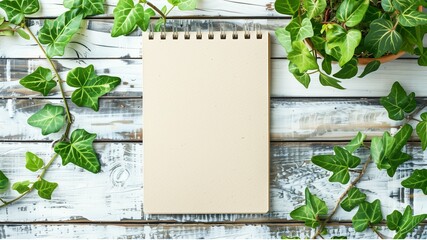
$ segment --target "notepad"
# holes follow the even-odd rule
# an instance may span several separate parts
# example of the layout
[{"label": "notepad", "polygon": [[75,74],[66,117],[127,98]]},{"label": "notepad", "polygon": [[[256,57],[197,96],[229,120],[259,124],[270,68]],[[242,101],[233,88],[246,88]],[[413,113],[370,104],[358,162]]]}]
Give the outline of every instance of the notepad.
[{"label": "notepad", "polygon": [[[266,31],[260,34],[240,32],[210,33],[176,33],[156,33],[143,36],[143,116],[144,182],[143,187],[144,193],[143,211],[147,214],[170,214],[265,213],[269,208],[269,79],[270,73],[269,35]],[[237,34],[237,40],[232,37]]]}]

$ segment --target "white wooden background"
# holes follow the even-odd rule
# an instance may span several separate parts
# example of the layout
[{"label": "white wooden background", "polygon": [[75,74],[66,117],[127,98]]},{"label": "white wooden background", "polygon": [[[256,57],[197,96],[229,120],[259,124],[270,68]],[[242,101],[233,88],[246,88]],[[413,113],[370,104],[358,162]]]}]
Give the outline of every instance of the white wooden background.
[{"label": "white wooden background", "polygon": [[[120,76],[124,82],[116,91],[101,99],[99,113],[71,106],[76,119],[75,127],[82,127],[99,134],[95,146],[102,162],[102,172],[94,175],[70,165],[63,167],[58,160],[47,175],[48,179],[58,182],[59,186],[51,201],[41,200],[33,193],[16,204],[0,210],[0,238],[60,237],[107,238],[275,238],[285,235],[307,237],[314,231],[289,218],[290,211],[302,204],[304,187],[310,185],[312,192],[325,199],[331,209],[344,187],[327,181],[329,175],[309,162],[312,155],[330,153],[334,144],[344,144],[360,130],[371,137],[380,135],[385,130],[393,131],[399,123],[388,119],[387,114],[379,104],[378,97],[386,95],[393,82],[398,80],[408,91],[415,91],[421,103],[427,95],[427,68],[419,67],[411,56],[383,65],[379,71],[363,79],[344,80],[342,85],[349,89],[343,91],[322,87],[315,78],[309,90],[304,89],[287,71],[287,60],[284,52],[272,37],[271,162],[271,210],[266,214],[170,215],[144,215],[142,211],[143,202],[142,101],[141,31],[126,37],[111,38],[112,12],[117,0],[107,0],[106,14],[84,21],[79,32],[67,49],[64,58],[56,59],[55,63],[63,76],[72,68],[94,64],[97,72]],[[24,168],[24,153],[30,150],[47,159],[52,152],[51,143],[58,135],[43,137],[38,130],[27,125],[25,120],[45,103],[57,103],[61,101],[58,93],[54,92],[46,99],[20,86],[18,80],[39,66],[48,66],[35,42],[14,38],[1,37],[0,42],[0,167],[14,182],[36,177]],[[201,0],[198,9],[192,12],[171,12],[179,23],[199,21],[202,25],[212,21],[216,28],[222,25],[231,30],[234,23],[240,27],[247,23],[259,23],[263,28],[273,33],[274,29],[287,23],[289,19],[274,12],[272,0]],[[406,149],[415,159],[403,165],[392,179],[372,166],[358,187],[369,194],[369,200],[381,198],[384,216],[395,209],[403,209],[408,204],[412,206],[417,214],[427,212],[427,197],[420,192],[402,188],[400,182],[416,168],[426,168],[427,154],[422,152],[418,141],[416,136]],[[339,209],[329,230],[330,235],[344,235],[355,238],[376,238],[372,232],[356,233],[351,226],[351,219],[355,212],[347,213]],[[28,22],[35,33],[40,29],[44,19],[54,17],[65,11],[60,0],[41,0],[42,11]],[[415,238],[427,238],[427,230],[423,224],[409,236]],[[357,153],[366,158],[368,152],[362,150]],[[153,0],[158,5],[167,1]],[[386,235],[391,237],[394,233],[385,231]]]}]

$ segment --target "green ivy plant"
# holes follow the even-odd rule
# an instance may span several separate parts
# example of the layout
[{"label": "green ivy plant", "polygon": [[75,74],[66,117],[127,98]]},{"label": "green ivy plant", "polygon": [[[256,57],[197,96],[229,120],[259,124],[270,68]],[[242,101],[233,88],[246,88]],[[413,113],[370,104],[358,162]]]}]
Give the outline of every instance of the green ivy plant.
[{"label": "green ivy plant", "polygon": [[[10,188],[18,192],[19,196],[0,196],[0,207],[4,207],[16,202],[36,189],[41,198],[50,199],[58,184],[45,178],[47,171],[59,155],[62,159],[62,165],[73,164],[93,173],[97,173],[101,171],[100,161],[93,147],[93,143],[97,135],[84,129],[75,129],[71,132],[75,119],[70,110],[71,105],[67,99],[64,90],[64,84],[75,89],[71,96],[71,101],[75,106],[90,108],[95,111],[99,111],[99,98],[115,89],[121,83],[121,79],[117,77],[104,75],[97,75],[93,65],[85,67],[78,67],[69,71],[65,80],[62,79],[52,58],[63,56],[66,48],[74,36],[78,32],[84,18],[104,13],[104,0],[64,0],[63,4],[68,10],[54,19],[45,21],[37,37],[27,25],[27,16],[38,12],[41,7],[38,0],[2,0],[0,4],[0,8],[5,11],[7,18],[0,16],[0,36],[12,37],[16,34],[25,39],[34,41],[42,51],[50,66],[49,68],[39,67],[33,72],[19,81],[21,85],[44,96],[48,96],[54,88],[58,87],[62,100],[62,105],[47,104],[27,119],[27,124],[40,129],[42,135],[48,135],[53,133],[62,132],[62,136],[54,142],[53,153],[50,159],[46,161],[30,151],[25,154],[25,167],[30,171],[37,173],[36,180],[25,180],[11,184],[9,178],[0,169],[0,194],[6,194]],[[114,25],[111,33],[114,37],[131,33],[138,27],[146,31],[152,18],[157,11],[161,16],[156,25],[157,30],[165,23],[167,14],[175,7],[181,10],[190,10],[196,7],[197,0],[168,0],[172,6],[168,11],[166,6],[160,10],[150,2],[141,0],[135,4],[133,0],[120,0],[114,10]]]},{"label": "green ivy plant", "polygon": [[[378,58],[403,51],[420,56],[417,63],[422,66],[427,66],[427,52],[423,45],[423,38],[427,30],[427,14],[418,11],[419,6],[427,6],[425,0],[292,0],[275,0],[275,8],[278,13],[292,16],[291,20],[287,26],[276,29],[276,37],[288,54],[289,64],[289,70],[293,75],[304,87],[308,88],[310,83],[312,74],[318,74],[320,83],[325,86],[329,86],[339,89],[344,89],[341,85],[341,79],[349,79],[355,77],[358,73],[358,63],[360,58],[373,58],[358,77],[363,77],[379,68],[381,63]],[[332,62],[337,62],[340,69],[332,74]],[[323,56],[322,64],[318,64],[317,56]]]},{"label": "green ivy plant", "polygon": [[[381,137],[373,137],[370,145],[364,142],[366,135],[360,132],[346,146],[334,146],[333,154],[312,156],[311,162],[330,173],[329,181],[346,185],[345,191],[339,196],[332,211],[328,211],[327,203],[310,192],[309,188],[305,188],[305,205],[298,207],[290,213],[291,218],[304,222],[306,226],[317,229],[311,239],[320,237],[327,232],[327,224],[339,209],[349,212],[358,208],[351,221],[356,232],[362,232],[369,228],[375,232],[380,238],[390,238],[381,233],[378,226],[385,221],[387,226],[390,230],[395,231],[394,239],[403,239],[417,227],[421,222],[427,218],[427,214],[414,215],[411,207],[407,206],[403,213],[396,210],[384,216],[381,207],[381,199],[376,199],[371,202],[367,201],[367,194],[356,186],[362,180],[368,167],[373,163],[379,171],[385,171],[389,177],[393,177],[400,166],[404,163],[412,159],[412,156],[405,152],[404,149],[414,130],[410,123],[417,123],[415,131],[420,140],[423,152],[427,147],[427,112],[419,113],[425,108],[425,104],[417,105],[414,92],[408,94],[399,83],[395,82],[392,87],[389,95],[380,99],[380,103],[388,113],[389,118],[401,122],[399,129],[394,135],[386,131]],[[402,187],[413,189],[420,189],[427,195],[427,169],[416,169],[410,176],[401,182]],[[360,147],[369,149],[370,153],[368,158],[362,161],[357,152]],[[344,236],[334,236],[331,238],[347,238]],[[291,238],[287,235],[282,238]]]}]

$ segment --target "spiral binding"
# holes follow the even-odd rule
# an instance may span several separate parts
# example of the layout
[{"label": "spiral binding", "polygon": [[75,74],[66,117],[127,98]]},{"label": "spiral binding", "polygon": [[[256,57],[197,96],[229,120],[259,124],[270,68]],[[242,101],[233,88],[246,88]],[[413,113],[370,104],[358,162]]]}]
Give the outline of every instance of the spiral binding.
[{"label": "spiral binding", "polygon": [[[255,33],[254,36],[258,39],[262,39],[263,37],[260,24],[253,24],[245,23],[243,26],[243,39],[250,39],[253,33]],[[224,24],[220,24],[219,31],[219,39],[226,39],[231,37],[231,39],[239,39],[238,26],[234,23],[232,29],[230,37],[230,32],[225,30]],[[214,39],[218,36],[214,32],[214,24],[210,20],[207,25],[207,39]],[[202,28],[200,22],[195,22],[195,39],[203,39],[203,35]],[[172,28],[172,39],[177,40],[180,36],[178,29],[178,25],[177,21],[173,21]],[[187,40],[191,38],[190,30],[191,24],[187,23],[183,25],[184,32],[183,37]],[[160,39],[164,41],[167,37],[166,26],[162,25],[160,28]],[[148,38],[153,41],[155,33],[153,24],[150,24],[149,29]]]}]

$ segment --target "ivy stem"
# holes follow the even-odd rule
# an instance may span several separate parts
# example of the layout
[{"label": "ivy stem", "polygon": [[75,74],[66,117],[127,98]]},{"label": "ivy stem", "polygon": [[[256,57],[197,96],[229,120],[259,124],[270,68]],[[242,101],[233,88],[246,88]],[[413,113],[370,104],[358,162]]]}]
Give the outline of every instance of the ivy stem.
[{"label": "ivy stem", "polygon": [[146,0],[146,4],[149,6],[155,11],[162,16],[162,18],[166,19],[167,18],[165,14],[158,8],[153,4],[151,2],[147,1]]},{"label": "ivy stem", "polygon": [[47,54],[45,50],[41,44],[38,39],[32,32],[28,27],[26,24],[23,24],[24,29],[28,32],[37,44],[44,54],[46,59],[47,59],[51,66],[51,67],[55,74],[57,78],[57,82],[60,90],[67,116],[67,122],[71,124],[73,120],[72,119],[67,100],[66,101],[65,92],[62,84],[63,82],[57,70],[56,71],[56,67],[52,60]]},{"label": "ivy stem", "polygon": [[331,213],[322,223],[316,232],[310,239],[314,239],[321,234],[326,225],[332,218],[338,209],[342,201],[346,196],[352,187],[356,186],[358,182],[359,182],[366,172],[367,168],[371,162],[372,160],[371,156],[370,155],[364,164],[361,171],[357,177],[349,184],[345,190],[340,196],[337,201],[336,204]]},{"label": "ivy stem", "polygon": [[385,236],[380,232],[378,230],[375,226],[371,225],[368,226],[372,229],[373,232],[377,234],[377,236],[381,239],[389,239],[389,238]]},{"label": "ivy stem", "polygon": [[[26,191],[17,197],[9,201],[4,201],[2,198],[1,202],[4,204],[0,205],[0,208],[3,207],[10,205],[16,202],[22,198],[27,195],[35,189],[34,186],[34,184],[32,184],[32,186]],[[50,160],[45,166],[40,174],[37,178],[37,180],[41,180],[45,175],[47,171],[53,163],[59,154],[55,153]]]}]

